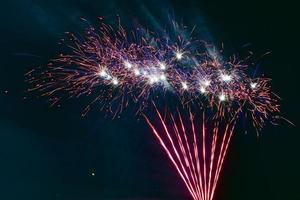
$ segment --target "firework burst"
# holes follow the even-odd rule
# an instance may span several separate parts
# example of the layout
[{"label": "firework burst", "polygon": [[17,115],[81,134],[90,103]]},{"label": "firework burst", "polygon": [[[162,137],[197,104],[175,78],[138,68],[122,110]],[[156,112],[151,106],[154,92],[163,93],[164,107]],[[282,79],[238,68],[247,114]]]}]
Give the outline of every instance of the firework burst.
[{"label": "firework burst", "polygon": [[[242,116],[248,117],[257,131],[262,128],[266,120],[273,122],[279,112],[279,98],[271,91],[269,78],[260,77],[252,78],[249,74],[250,70],[249,57],[243,60],[234,55],[226,59],[222,55],[223,50],[218,50],[205,42],[181,34],[176,36],[174,40],[167,36],[161,36],[140,28],[127,33],[120,23],[115,27],[101,23],[99,30],[89,26],[80,38],[71,33],[67,33],[68,37],[63,43],[69,48],[66,52],[51,60],[46,69],[34,69],[27,73],[26,77],[31,86],[30,91],[36,91],[43,96],[48,97],[52,105],[66,98],[85,96],[95,96],[84,110],[83,116],[89,111],[92,105],[98,103],[103,110],[113,113],[113,117],[118,116],[127,105],[136,104],[138,114],[152,101],[157,103],[159,96],[165,101],[168,94],[178,97],[180,104],[189,109],[189,121],[184,120],[179,111],[176,116],[169,113],[163,118],[159,108],[154,107],[160,123],[156,124],[145,113],[143,114],[153,133],[167,154],[190,193],[195,200],[212,200],[236,122]],[[208,114],[196,119],[194,111],[200,109],[203,114],[210,110]]]},{"label": "firework burst", "polygon": [[112,113],[116,116],[127,106],[133,103],[138,105],[137,112],[141,111],[152,100],[157,97],[152,93],[168,94],[174,94],[179,98],[183,105],[198,104],[202,106],[217,109],[216,116],[222,117],[227,113],[234,113],[243,106],[247,105],[246,111],[250,111],[254,126],[258,129],[262,127],[264,120],[269,118],[269,114],[279,112],[278,100],[271,92],[268,78],[252,78],[248,75],[249,69],[246,60],[239,60],[235,55],[226,60],[219,55],[220,53],[208,44],[186,36],[177,35],[172,43],[169,37],[160,37],[141,28],[131,31],[129,35],[120,24],[114,27],[101,23],[99,30],[89,26],[82,37],[77,37],[71,33],[66,33],[69,37],[63,42],[68,48],[68,53],[62,53],[56,58],[51,60],[47,67],[40,70],[34,69],[26,74],[27,80],[31,86],[30,91],[37,91],[43,96],[47,96],[52,104],[56,103],[65,98],[94,95],[96,96],[83,112],[83,116],[89,111],[92,104],[99,103],[101,108]]}]

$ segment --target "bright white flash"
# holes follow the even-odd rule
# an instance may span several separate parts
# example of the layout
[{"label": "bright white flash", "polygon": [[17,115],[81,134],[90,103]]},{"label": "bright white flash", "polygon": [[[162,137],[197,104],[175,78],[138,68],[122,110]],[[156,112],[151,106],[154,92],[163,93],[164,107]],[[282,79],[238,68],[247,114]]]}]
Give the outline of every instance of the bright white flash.
[{"label": "bright white flash", "polygon": [[205,80],[203,83],[205,87],[206,85],[206,87],[210,85],[210,81],[209,80]]},{"label": "bright white flash", "polygon": [[158,82],[159,80],[159,79],[156,75],[152,75],[149,79],[150,79],[150,83],[152,84]]},{"label": "bright white flash", "polygon": [[166,80],[166,76],[163,74],[161,74],[160,77],[161,80]]},{"label": "bright white flash", "polygon": [[200,84],[200,91],[202,94],[207,92],[206,87],[210,86],[210,80],[203,80],[205,81],[201,81]]},{"label": "bright white flash", "polygon": [[108,80],[112,78],[111,77],[103,68],[99,73],[99,76],[103,78]]},{"label": "bright white flash", "polygon": [[165,70],[166,69],[166,65],[163,63],[159,63],[159,66],[161,70]]},{"label": "bright white flash", "polygon": [[126,61],[124,63],[125,67],[130,68],[128,69],[132,68],[132,64],[130,62]]},{"label": "bright white flash", "polygon": [[106,71],[105,70],[101,70],[99,74],[101,77],[106,77],[107,75]]},{"label": "bright white flash", "polygon": [[151,77],[149,78],[150,84],[153,84],[155,82],[153,77]]},{"label": "bright white flash", "polygon": [[179,52],[175,52],[177,53],[174,55],[176,55],[176,59],[179,60],[181,60],[183,56],[183,53]]},{"label": "bright white flash", "polygon": [[115,78],[112,80],[112,82],[114,85],[118,85],[119,81]]},{"label": "bright white flash", "polygon": [[135,69],[134,72],[134,73],[136,76],[140,75],[140,70],[139,69]]},{"label": "bright white flash", "polygon": [[222,73],[221,78],[224,82],[228,82],[232,80],[232,77],[231,76],[226,74],[223,74]]},{"label": "bright white flash", "polygon": [[182,82],[182,88],[185,90],[189,89],[188,88],[188,86],[186,82]]},{"label": "bright white flash", "polygon": [[207,90],[203,87],[200,87],[200,91],[201,93],[205,93],[206,91]]},{"label": "bright white flash", "polygon": [[250,85],[252,89],[256,88],[257,84],[258,83],[251,83]]},{"label": "bright white flash", "polygon": [[220,102],[221,101],[225,101],[226,100],[226,96],[223,94],[222,93],[219,97]]}]

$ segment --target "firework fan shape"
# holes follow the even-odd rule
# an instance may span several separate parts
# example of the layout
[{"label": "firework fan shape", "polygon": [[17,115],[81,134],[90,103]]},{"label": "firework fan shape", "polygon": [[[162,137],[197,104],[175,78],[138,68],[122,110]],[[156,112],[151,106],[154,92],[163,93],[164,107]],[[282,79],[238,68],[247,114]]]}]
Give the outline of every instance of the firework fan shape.
[{"label": "firework fan shape", "polygon": [[[83,116],[90,110],[91,106],[97,103],[103,110],[113,113],[113,117],[118,116],[124,108],[132,104],[138,105],[137,113],[142,113],[159,143],[167,154],[194,200],[212,200],[232,134],[236,123],[241,115],[250,118],[253,125],[258,132],[263,126],[265,121],[275,122],[279,112],[279,98],[271,91],[269,78],[260,77],[252,79],[249,75],[250,67],[247,63],[249,57],[243,60],[234,55],[225,60],[222,55],[222,50],[218,51],[212,46],[201,40],[194,39],[191,35],[179,30],[180,26],[173,22],[176,34],[173,38],[165,32],[162,36],[140,28],[127,33],[119,22],[115,27],[101,22],[98,29],[89,26],[81,37],[77,37],[71,33],[67,33],[68,38],[62,42],[68,47],[67,53],[62,53],[56,58],[51,60],[46,69],[34,69],[26,74],[26,78],[32,87],[28,91],[36,91],[43,96],[47,96],[53,105],[65,98],[96,95],[83,111]],[[180,104],[189,109],[188,120],[183,119],[184,115],[179,111],[174,115],[167,111],[164,116],[155,105],[169,94],[178,97]],[[158,123],[143,111],[149,104],[154,105]],[[204,114],[200,117],[195,117],[198,111]]]}]

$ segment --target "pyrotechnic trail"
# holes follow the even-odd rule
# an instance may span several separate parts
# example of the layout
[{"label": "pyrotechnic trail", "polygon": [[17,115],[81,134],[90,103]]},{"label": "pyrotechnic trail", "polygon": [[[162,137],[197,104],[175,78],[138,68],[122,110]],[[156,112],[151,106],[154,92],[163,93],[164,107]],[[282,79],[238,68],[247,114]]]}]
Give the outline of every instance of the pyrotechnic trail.
[{"label": "pyrotechnic trail", "polygon": [[189,113],[189,120],[185,121],[179,111],[177,113],[176,117],[168,112],[165,120],[161,114],[156,108],[156,112],[161,126],[154,126],[152,122],[145,116],[147,122],[151,128],[153,133],[175,167],[190,193],[195,200],[212,200],[220,174],[222,167],[234,129],[235,119],[230,122],[217,121],[209,119],[205,119],[205,115],[203,114],[202,118],[195,118],[194,114]]},{"label": "pyrotechnic trail", "polygon": [[[196,39],[182,31],[178,25],[174,23],[177,35],[173,37],[166,32],[162,36],[140,28],[127,33],[120,23],[115,27],[101,23],[99,30],[89,26],[81,37],[67,32],[68,38],[61,42],[69,48],[66,52],[51,60],[47,68],[35,69],[27,73],[26,77],[31,86],[30,91],[36,91],[43,96],[47,96],[53,105],[64,99],[83,96],[93,96],[93,99],[83,112],[83,116],[89,111],[92,105],[98,103],[103,110],[113,113],[114,118],[127,106],[133,104],[138,105],[137,114],[141,112],[151,101],[156,102],[168,99],[168,94],[173,97],[177,96],[183,106],[189,110],[189,121],[183,120],[183,115],[179,110],[176,116],[167,113],[165,119],[157,107],[155,109],[160,122],[157,126],[144,111],[143,113],[155,136],[169,157],[193,198],[197,200],[212,200],[228,148],[237,120],[243,116],[250,120],[257,131],[262,128],[266,120],[273,122],[279,112],[278,97],[272,93],[270,86],[270,79],[262,77],[254,78],[250,77],[251,67],[248,63],[250,56],[243,60],[234,54],[227,59],[222,55],[222,51],[205,42]],[[196,118],[196,114],[199,110],[204,115]]]}]

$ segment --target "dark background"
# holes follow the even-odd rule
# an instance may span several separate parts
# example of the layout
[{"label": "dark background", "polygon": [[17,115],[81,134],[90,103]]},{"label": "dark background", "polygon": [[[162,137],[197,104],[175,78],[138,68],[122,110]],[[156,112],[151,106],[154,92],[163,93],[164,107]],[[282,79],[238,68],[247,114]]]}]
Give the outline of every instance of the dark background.
[{"label": "dark background", "polygon": [[246,135],[241,132],[236,134],[232,143],[218,187],[215,199],[246,200],[295,200],[300,199],[299,184],[300,172],[298,117],[299,90],[299,45],[297,40],[299,36],[296,32],[299,22],[297,6],[291,2],[263,1],[163,1],[156,0],[152,1],[73,1],[69,0],[39,1],[19,1],[1,2],[0,17],[0,59],[1,66],[0,87],[0,200],[44,200],[145,199],[190,199],[188,192],[145,124],[130,113],[124,113],[120,119],[111,120],[103,117],[103,113],[93,112],[82,119],[80,113],[86,101],[65,102],[61,108],[52,108],[43,100],[38,99],[25,92],[27,86],[24,81],[24,73],[34,67],[46,65],[47,61],[58,53],[58,40],[64,38],[64,31],[79,32],[84,28],[80,17],[86,18],[91,24],[97,25],[97,16],[104,16],[109,21],[119,14],[125,24],[138,23],[150,29],[157,29],[167,21],[169,15],[189,26],[197,25],[197,30],[207,37],[206,39],[217,44],[223,43],[232,50],[249,42],[253,51],[259,55],[271,50],[271,54],[261,60],[259,73],[273,78],[273,90],[282,97],[282,114],[296,124],[296,128],[283,121],[279,126],[268,126],[262,131],[262,135],[258,140],[252,130]]}]

